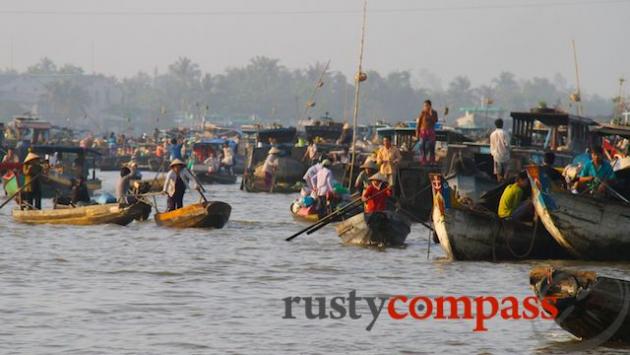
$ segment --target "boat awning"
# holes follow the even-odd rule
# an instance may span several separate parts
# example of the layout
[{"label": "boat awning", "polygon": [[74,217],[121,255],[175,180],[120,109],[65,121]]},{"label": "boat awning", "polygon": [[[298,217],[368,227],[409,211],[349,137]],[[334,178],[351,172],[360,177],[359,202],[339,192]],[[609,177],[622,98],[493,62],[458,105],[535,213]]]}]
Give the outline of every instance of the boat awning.
[{"label": "boat awning", "polygon": [[571,115],[567,113],[551,112],[511,112],[511,117],[516,120],[526,121],[528,122],[539,121],[547,126],[556,126],[567,125],[570,123],[580,123],[586,125],[596,125],[597,123],[593,120],[584,116]]},{"label": "boat awning", "polygon": [[31,147],[32,150],[37,153],[48,154],[63,153],[85,154],[90,155],[101,155],[101,153],[95,149],[76,147],[63,146],[43,145],[36,145]]},{"label": "boat awning", "polygon": [[630,138],[630,126],[626,126],[612,125],[603,124],[596,127],[592,127],[590,131],[603,136],[613,136],[615,135],[626,138]]}]

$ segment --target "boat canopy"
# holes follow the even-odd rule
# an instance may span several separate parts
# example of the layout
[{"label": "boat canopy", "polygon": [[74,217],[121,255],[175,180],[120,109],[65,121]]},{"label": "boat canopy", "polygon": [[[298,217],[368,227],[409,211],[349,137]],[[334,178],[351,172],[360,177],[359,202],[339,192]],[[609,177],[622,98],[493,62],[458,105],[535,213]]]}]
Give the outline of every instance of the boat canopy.
[{"label": "boat canopy", "polygon": [[591,127],[591,132],[595,133],[601,136],[619,136],[625,138],[630,138],[630,126],[611,125],[603,124],[595,127]]}]

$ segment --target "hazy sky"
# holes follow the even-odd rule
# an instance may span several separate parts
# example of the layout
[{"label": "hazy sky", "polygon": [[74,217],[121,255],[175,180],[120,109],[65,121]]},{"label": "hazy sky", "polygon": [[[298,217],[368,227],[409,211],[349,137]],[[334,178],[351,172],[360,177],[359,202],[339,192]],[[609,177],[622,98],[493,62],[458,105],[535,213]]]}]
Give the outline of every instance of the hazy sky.
[{"label": "hazy sky", "polygon": [[[161,72],[179,56],[187,56],[199,63],[204,71],[217,73],[229,66],[243,66],[252,56],[263,55],[278,58],[288,67],[294,68],[332,59],[332,68],[352,75],[358,60],[362,0],[15,0],[0,0],[0,67],[10,67],[12,56],[14,68],[21,70],[46,55],[58,63],[68,62],[109,74],[131,75],[140,70],[151,72],[156,66]],[[408,68],[417,73],[424,69],[439,75],[445,86],[454,75],[465,74],[476,84],[485,83],[504,69],[523,77],[564,75],[573,86],[575,79],[570,40],[576,39],[583,91],[611,96],[616,94],[619,76],[630,77],[630,47],[627,41],[630,0],[369,0],[365,61],[365,68],[386,72]]]}]

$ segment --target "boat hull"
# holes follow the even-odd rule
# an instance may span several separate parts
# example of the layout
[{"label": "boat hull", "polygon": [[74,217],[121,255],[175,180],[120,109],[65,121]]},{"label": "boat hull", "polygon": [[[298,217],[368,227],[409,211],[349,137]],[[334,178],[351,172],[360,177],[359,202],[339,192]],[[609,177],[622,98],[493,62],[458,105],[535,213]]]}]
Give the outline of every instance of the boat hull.
[{"label": "boat hull", "polygon": [[367,246],[399,246],[403,245],[410,231],[410,222],[405,218],[393,211],[386,211],[370,214],[360,213],[339,223],[336,227],[337,233],[342,240],[344,244]]},{"label": "boat hull", "polygon": [[546,297],[553,297],[558,314],[555,318],[556,323],[561,327],[575,336],[591,343],[592,347],[609,342],[630,343],[630,281],[598,276],[592,272],[583,272],[567,270],[554,270],[550,267],[535,267],[530,273],[530,283],[539,299]]},{"label": "boat hull", "polygon": [[212,202],[193,204],[184,207],[174,211],[155,214],[155,221],[158,226],[177,228],[214,228],[218,229],[223,228],[228,221],[231,213],[231,206],[225,202]]},{"label": "boat hull", "polygon": [[535,167],[528,167],[528,172],[532,188],[532,198],[536,212],[547,230],[560,245],[577,258],[591,260],[630,260],[630,233],[627,228],[630,224],[630,206],[610,201],[602,201],[586,196],[573,195],[566,192],[552,192],[548,187],[548,179]]},{"label": "boat hull", "polygon": [[95,205],[69,208],[46,210],[25,210],[13,209],[12,214],[13,218],[18,222],[29,224],[49,224],[72,225],[87,225],[110,224],[126,225],[137,219],[141,219],[146,215],[147,207],[150,214],[151,206],[140,202],[129,206],[122,206],[118,204]]}]

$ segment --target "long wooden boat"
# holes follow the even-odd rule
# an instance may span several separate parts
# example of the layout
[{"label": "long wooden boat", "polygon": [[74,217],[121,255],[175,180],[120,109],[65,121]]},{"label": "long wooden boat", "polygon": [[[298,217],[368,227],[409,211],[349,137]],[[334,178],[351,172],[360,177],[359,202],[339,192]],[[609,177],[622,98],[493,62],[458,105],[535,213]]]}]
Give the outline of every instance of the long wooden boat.
[{"label": "long wooden boat", "polygon": [[126,225],[137,219],[139,220],[146,216],[147,206],[150,213],[151,206],[141,202],[128,206],[124,206],[117,204],[94,205],[70,208],[39,210],[26,210],[14,209],[11,214],[15,220],[22,223],[31,224],[51,224],[74,225],[87,225],[110,224]]},{"label": "long wooden boat", "polygon": [[612,201],[603,201],[587,196],[574,195],[567,192],[555,192],[551,190],[548,177],[535,166],[531,166],[527,168],[532,189],[532,200],[537,214],[547,230],[556,241],[571,254],[580,259],[601,260],[630,260],[630,233],[628,229],[630,225],[630,206]]},{"label": "long wooden boat", "polygon": [[208,202],[193,204],[184,207],[170,212],[156,213],[155,218],[156,224],[160,226],[180,228],[223,228],[229,219],[231,212],[231,206],[223,202],[215,201],[213,202]]},{"label": "long wooden boat", "polygon": [[336,228],[337,233],[342,240],[344,244],[348,244],[366,246],[399,246],[404,245],[406,238],[410,232],[410,221],[395,211],[384,211],[370,214],[360,213],[339,223]]},{"label": "long wooden boat", "polygon": [[539,266],[533,268],[530,273],[530,283],[536,295],[541,299],[548,297],[555,298],[555,306],[558,312],[555,321],[558,325],[583,341],[591,348],[609,342],[613,342],[630,344],[630,281],[619,279],[599,276],[593,272],[554,269],[550,266]]},{"label": "long wooden boat", "polygon": [[542,225],[538,226],[534,223],[521,223],[499,219],[497,214],[480,205],[467,206],[458,204],[451,199],[450,190],[440,174],[431,174],[434,199],[432,217],[435,232],[442,248],[449,259],[454,260],[487,261],[530,259],[563,259],[571,257],[551,237]]},{"label": "long wooden boat", "polygon": [[203,183],[212,184],[235,184],[237,180],[237,176],[234,174],[230,174],[222,170],[217,172],[209,172],[208,165],[204,164],[195,164],[192,169],[192,170],[200,181]]}]

